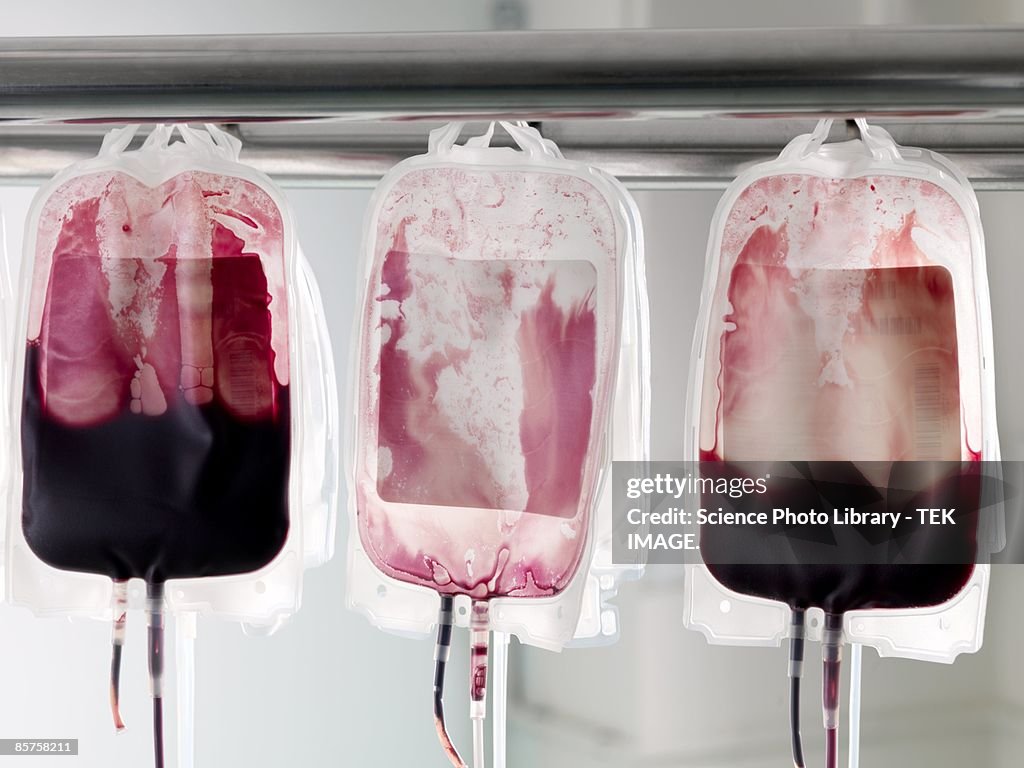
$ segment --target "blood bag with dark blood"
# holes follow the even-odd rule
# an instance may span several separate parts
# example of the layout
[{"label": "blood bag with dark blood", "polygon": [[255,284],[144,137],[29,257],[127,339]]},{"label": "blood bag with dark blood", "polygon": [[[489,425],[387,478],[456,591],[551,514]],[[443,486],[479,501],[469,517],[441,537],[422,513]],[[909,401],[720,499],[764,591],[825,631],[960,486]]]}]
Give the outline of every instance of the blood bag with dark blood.
[{"label": "blood bag with dark blood", "polygon": [[[833,179],[791,176],[763,178],[743,192],[727,219],[718,292],[711,309],[703,379],[700,432],[702,461],[758,461],[869,462],[898,471],[895,462],[979,460],[980,412],[978,406],[981,376],[972,354],[962,354],[958,340],[974,334],[973,314],[962,312],[948,264],[971,259],[966,219],[951,198],[932,184],[907,178]],[[724,526],[703,526],[700,548],[711,572],[724,585],[739,592],[785,602],[796,608],[820,607],[835,613],[858,609],[923,607],[944,603],[956,595],[971,578],[977,529],[962,525],[954,548],[968,555],[950,565],[750,565],[751,536]],[[852,464],[845,483],[860,496],[889,493],[887,471],[861,472]],[[978,486],[966,478],[958,487],[970,495]],[[968,323],[969,334],[963,334],[957,323]],[[936,489],[918,488],[926,496]]]},{"label": "blood bag with dark blood", "polygon": [[117,172],[81,176],[56,189],[39,215],[24,374],[22,436],[24,475],[23,530],[29,546],[46,563],[64,569],[152,581],[250,572],[269,563],[282,548],[289,526],[290,418],[284,249],[281,214],[265,191],[242,179],[197,172],[185,172],[154,188]]},{"label": "blood bag with dark blood", "polygon": [[[611,343],[615,337],[614,220],[606,202],[594,188],[579,179],[549,174],[491,173],[445,170],[428,179],[411,172],[389,196],[397,207],[377,234],[381,243],[371,275],[364,322],[363,370],[371,372],[363,385],[364,428],[360,429],[358,505],[361,540],[375,565],[390,576],[450,593],[463,593],[478,599],[501,596],[533,597],[556,594],[569,584],[582,555],[595,487],[598,448],[606,431]],[[423,184],[436,185],[435,197],[423,195]],[[403,190],[417,190],[420,197],[403,195]]]}]

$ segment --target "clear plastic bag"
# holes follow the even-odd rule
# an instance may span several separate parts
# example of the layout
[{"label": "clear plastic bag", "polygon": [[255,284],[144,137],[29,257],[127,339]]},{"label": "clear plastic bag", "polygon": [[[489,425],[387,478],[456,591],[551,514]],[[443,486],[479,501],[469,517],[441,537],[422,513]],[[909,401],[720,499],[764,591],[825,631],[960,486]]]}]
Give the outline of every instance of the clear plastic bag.
[{"label": "clear plastic bag", "polygon": [[300,279],[297,288],[301,348],[299,352],[302,367],[317,374],[303,377],[303,434],[301,471],[304,562],[306,569],[323,565],[333,557],[336,539],[337,511],[341,462],[338,390],[334,358],[319,286],[314,273],[299,244],[297,272]]},{"label": "clear plastic bag", "polygon": [[[142,261],[160,262],[168,248],[201,247],[186,229],[174,233],[167,200],[155,202],[155,211],[136,210],[171,185],[192,185],[192,190],[181,190],[183,219],[194,214],[186,206],[206,203],[223,239],[235,237],[224,222],[242,231],[253,229],[263,241],[245,243],[245,248],[266,248],[275,262],[273,273],[267,268],[274,303],[271,352],[276,380],[287,385],[293,376],[297,382],[282,409],[291,414],[286,433],[280,439],[283,466],[294,465],[281,507],[287,518],[265,550],[237,574],[216,574],[201,581],[173,574],[167,596],[171,609],[207,611],[244,621],[273,623],[297,607],[303,560],[322,561],[330,550],[330,507],[336,488],[330,442],[307,438],[305,431],[311,423],[322,435],[335,434],[332,369],[325,329],[317,317],[319,298],[308,266],[296,259],[296,243],[290,213],[282,195],[266,177],[237,161],[241,142],[211,126],[204,132],[184,126],[158,126],[139,150],[128,151],[135,126],[109,133],[98,156],[66,169],[38,193],[28,221],[18,338],[29,339],[28,351],[47,346],[38,341],[48,292],[54,290],[50,279],[52,255],[75,207],[108,206],[103,216],[126,218],[119,228],[130,244],[106,244],[107,265],[96,268],[81,258],[84,279],[98,280],[104,269],[114,276],[115,286],[106,299],[126,301],[113,295],[116,290],[138,292],[120,307],[134,327],[123,336],[148,332],[157,344],[171,323],[153,309],[170,287],[143,273]],[[109,578],[49,566],[30,549],[18,514],[10,522],[10,598],[37,611],[84,615],[105,614],[110,603]],[[74,400],[89,400],[77,392],[68,393],[70,420],[65,426],[84,428],[120,412],[157,421],[161,395],[166,414],[169,399],[189,388],[210,392],[200,371],[196,382],[166,381],[148,409],[135,394],[145,388],[118,382],[128,403],[117,405],[118,394],[105,400],[106,413],[84,415]],[[16,429],[11,452],[18,481],[12,484],[12,509],[21,509],[21,439]],[[243,423],[257,415],[254,409],[263,407],[245,387],[238,388],[236,415]],[[25,358],[19,355],[15,373],[14,419],[22,421]],[[82,345],[107,344],[111,320],[92,322],[96,339],[85,338]],[[313,510],[318,522],[304,543],[301,516],[289,510]],[[231,188],[242,211],[223,212],[219,201],[226,193],[217,187]],[[51,332],[52,347],[72,332],[74,323],[66,320]],[[267,216],[276,228],[271,238],[263,229],[267,224],[248,219],[246,212]],[[139,377],[117,370],[120,378],[149,379],[146,361],[140,357]],[[252,360],[244,348],[233,356],[239,369]],[[132,259],[130,247],[162,251]],[[250,384],[252,389],[265,388],[255,398],[266,399],[265,378]],[[222,296],[217,299],[244,304],[251,296]],[[83,249],[101,262],[99,244]],[[166,300],[163,305],[185,302],[190,294],[186,288],[177,302]],[[170,144],[175,127],[185,141]],[[80,313],[96,312],[98,305],[75,308]],[[244,384],[245,369],[231,374]],[[130,264],[134,273],[125,278],[123,264]],[[296,350],[295,359],[289,360],[288,349]],[[243,282],[239,275],[226,282]]]},{"label": "clear plastic bag", "polygon": [[[608,181],[619,189],[620,198],[626,204],[626,222],[633,235],[632,262],[623,265],[624,289],[618,370],[613,397],[610,442],[610,461],[645,461],[650,459],[650,357],[649,314],[642,223],[639,210],[633,198],[614,177],[607,176]],[[620,627],[617,608],[613,601],[622,582],[642,578],[645,564],[641,561],[629,564],[615,563],[612,552],[614,516],[612,506],[613,495],[610,482],[605,480],[598,500],[594,538],[594,549],[581,606],[580,617],[572,640],[568,645],[572,647],[589,647],[614,643],[618,638]]]},{"label": "clear plastic bag", "polygon": [[[831,121],[822,121],[814,132],[794,139],[776,160],[752,168],[733,183],[718,206],[710,237],[705,283],[693,357],[695,367],[687,411],[687,459],[887,459],[884,430],[830,422],[830,428],[845,430],[841,449],[816,437],[818,426],[782,423],[794,413],[812,413],[815,394],[800,380],[781,385],[765,372],[748,391],[724,392],[719,378],[729,365],[739,371],[740,347],[733,343],[731,364],[719,358],[725,336],[745,321],[744,312],[758,300],[775,310],[757,310],[761,350],[771,350],[771,324],[777,321],[791,339],[799,332],[787,313],[817,317],[814,337],[791,344],[809,343],[824,362],[811,388],[833,385],[838,393],[861,392],[859,373],[847,332],[868,302],[910,306],[931,295],[912,317],[875,318],[898,358],[916,335],[935,340],[938,358],[922,368],[945,370],[951,358],[956,371],[953,406],[959,411],[951,429],[932,436],[938,455],[915,453],[922,444],[905,448],[907,457],[998,461],[990,319],[983,239],[977,201],[962,175],[946,159],[925,150],[897,146],[884,130],[859,120],[860,140],[825,145]],[[843,632],[848,641],[873,646],[883,655],[951,662],[959,653],[975,651],[981,646],[989,566],[976,565],[951,599],[924,606],[846,611]],[[776,645],[791,632],[791,611],[784,603],[738,593],[721,584],[704,565],[687,566],[685,623],[718,644]],[[756,387],[786,389],[792,406],[776,403],[772,415],[756,414]],[[979,532],[979,548],[997,551],[1003,535],[998,522]],[[723,446],[722,408],[735,413],[732,447]],[[835,401],[826,409],[830,415],[856,413],[857,393],[844,404]],[[887,409],[884,387],[878,387],[872,409]],[[823,622],[809,622],[808,637],[820,638]],[[771,361],[751,361],[749,370],[770,371]],[[952,357],[939,347],[950,345]]]},{"label": "clear plastic bag", "polygon": [[[165,608],[179,614],[194,633],[195,613],[215,614],[263,632],[272,631],[299,608],[303,567],[322,563],[332,555],[337,484],[337,411],[333,363],[315,278],[298,249],[291,214],[283,195],[266,176],[239,162],[240,141],[215,127],[158,126],[136,150],[129,150],[137,125],[109,132],[97,156],[69,167],[37,192],[27,223],[16,336],[12,407],[11,480],[7,551],[8,598],[40,614],[114,619],[114,691],[128,608],[144,606],[149,614],[151,665],[160,656]],[[133,578],[147,581],[146,600],[128,583]],[[159,699],[159,666],[151,666],[155,698]]]},{"label": "clear plastic bag", "polygon": [[[503,516],[516,531],[512,538],[523,542],[527,527],[539,545],[550,552],[548,541],[562,541],[560,560],[541,565],[552,578],[521,587],[512,568],[481,594],[491,599],[491,628],[518,636],[523,642],[557,650],[574,635],[585,578],[577,577],[580,563],[590,563],[592,508],[604,463],[606,417],[615,373],[611,365],[620,334],[616,318],[622,290],[619,263],[632,263],[633,235],[626,222],[627,208],[605,176],[564,160],[533,130],[503,123],[520,149],[487,147],[490,135],[456,146],[460,123],[432,133],[429,153],[403,162],[384,179],[373,198],[365,235],[367,259],[362,273],[370,292],[363,296],[353,347],[361,353],[357,377],[350,384],[358,402],[351,436],[350,510],[352,514],[348,588],[349,606],[366,613],[376,625],[395,632],[427,633],[436,624],[434,591],[469,592],[467,578],[480,590],[480,573],[493,573],[496,559],[494,544],[475,548],[476,569],[456,553],[436,571],[408,578],[367,551],[365,499],[378,496],[376,357],[380,354],[381,301],[378,294],[383,264],[397,237],[405,238],[403,251],[471,269],[497,270],[493,279],[466,277],[465,285],[501,284],[504,262],[527,268],[538,250],[547,253],[540,279],[548,282],[562,270],[581,298],[593,291],[598,313],[607,315],[598,322],[596,395],[592,422],[601,426],[602,434],[591,435],[586,452],[581,494],[566,516],[509,510],[472,509],[454,497],[430,510],[422,504],[385,500],[383,516],[403,516],[388,524],[405,526],[422,549],[462,527]],[[446,222],[465,215],[459,191],[469,189],[482,198],[491,194],[503,219],[492,223],[467,221],[457,227]],[[520,199],[504,209],[499,184],[510,178],[524,187],[515,192]],[[424,212],[437,221],[414,234],[404,221]],[[566,208],[549,210],[539,225],[529,219],[557,194]],[[565,228],[564,241],[546,242],[551,226]],[[583,216],[600,217],[595,223],[602,237],[580,224]],[[505,365],[506,348],[494,346],[494,365]],[[573,194],[599,209],[579,208]],[[515,236],[523,234],[523,245],[516,244]],[[487,241],[487,226],[496,234]],[[539,280],[531,274],[523,282]]]},{"label": "clear plastic bag", "polygon": [[494,125],[483,135],[456,145],[463,126],[455,122],[431,133],[428,153],[402,162],[383,180],[372,199],[364,233],[364,250],[350,380],[351,424],[347,442],[350,512],[348,603],[383,630],[422,634],[437,626],[433,713],[439,737],[453,765],[464,765],[445,728],[442,696],[452,625],[470,626],[474,766],[482,764],[489,631],[498,635],[495,753],[503,761],[505,653],[508,634],[530,644],[558,651],[577,636],[582,643],[606,642],[617,634],[616,614],[607,604],[623,576],[637,571],[610,563],[610,511],[597,508],[611,452],[646,456],[648,403],[647,324],[639,217],[625,189],[603,174],[564,159],[554,144],[522,124],[500,123],[518,148],[489,147]]}]

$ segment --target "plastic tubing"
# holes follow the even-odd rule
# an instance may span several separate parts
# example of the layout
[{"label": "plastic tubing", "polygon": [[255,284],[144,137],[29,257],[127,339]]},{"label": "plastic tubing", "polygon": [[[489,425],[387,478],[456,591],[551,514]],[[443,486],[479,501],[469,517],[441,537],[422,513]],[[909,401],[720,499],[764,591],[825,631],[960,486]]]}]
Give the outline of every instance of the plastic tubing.
[{"label": "plastic tubing", "polygon": [[790,713],[791,745],[793,761],[795,768],[805,768],[800,727],[800,684],[803,666],[805,642],[805,613],[803,609],[794,609],[792,612],[788,674],[790,681]]},{"label": "plastic tubing", "polygon": [[148,653],[148,660],[150,687],[153,701],[153,718],[154,762],[155,768],[164,768],[163,696],[164,644],[164,583],[147,583]]},{"label": "plastic tubing", "polygon": [[126,633],[127,608],[128,596],[128,581],[123,579],[115,579],[113,583],[112,598],[112,648],[110,678],[110,703],[112,715],[116,730],[119,732],[126,728],[121,716],[119,703],[120,691],[120,677],[122,661],[122,654]]},{"label": "plastic tubing", "polygon": [[486,695],[489,640],[490,629],[489,622],[489,604],[485,601],[474,601],[471,606],[470,625],[470,716],[473,726],[473,768],[485,768],[484,731],[484,721],[486,717]]},{"label": "plastic tubing", "polygon": [[506,756],[507,708],[507,692],[509,649],[509,635],[503,632],[492,632],[493,655],[492,662],[492,690],[491,694],[493,714],[492,719],[492,758],[493,768],[505,768]]},{"label": "plastic tubing", "polygon": [[823,716],[826,733],[826,768],[838,768],[838,736],[839,716],[840,670],[842,651],[842,636],[843,618],[842,614],[831,614],[826,614],[822,640],[823,674]]},{"label": "plastic tubing", "polygon": [[849,735],[848,764],[849,768],[859,768],[859,752],[860,734],[862,661],[863,645],[854,642],[851,647],[850,688],[849,699]]},{"label": "plastic tubing", "polygon": [[454,768],[468,768],[451,740],[446,728],[443,704],[443,693],[446,667],[449,658],[453,623],[453,611],[454,599],[449,595],[441,595],[438,619],[438,631],[434,654],[433,713],[437,734],[444,750]]}]

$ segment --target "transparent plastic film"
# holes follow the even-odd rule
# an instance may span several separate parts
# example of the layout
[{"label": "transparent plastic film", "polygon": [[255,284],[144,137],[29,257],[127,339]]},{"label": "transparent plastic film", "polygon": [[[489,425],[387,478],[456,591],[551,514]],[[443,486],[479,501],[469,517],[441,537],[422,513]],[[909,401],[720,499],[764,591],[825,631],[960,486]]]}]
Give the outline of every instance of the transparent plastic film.
[{"label": "transparent plastic film", "polygon": [[332,349],[321,293],[314,273],[300,246],[298,250],[298,298],[297,302],[300,367],[316,374],[303,377],[302,420],[302,496],[304,563],[306,568],[322,565],[333,557],[336,535],[336,521],[341,463],[338,388]]},{"label": "transparent plastic film", "polygon": [[489,135],[456,145],[461,126],[453,125],[432,134],[430,153],[402,162],[384,180],[373,198],[365,232],[365,285],[354,346],[360,351],[354,366],[350,507],[354,515],[348,591],[350,605],[366,612],[377,625],[396,631],[425,632],[432,626],[436,592],[490,601],[492,626],[543,647],[561,648],[574,632],[593,548],[594,511],[605,460],[619,355],[623,266],[632,263],[633,237],[617,188],[601,175],[565,160],[531,129],[503,124],[520,148],[488,147]]},{"label": "transparent plastic film", "polygon": [[[732,186],[719,206],[709,243],[708,268],[694,356],[698,362],[688,412],[689,457],[706,461],[787,460],[850,462],[849,482],[859,482],[867,490],[885,485],[889,478],[856,471],[890,462],[998,460],[994,416],[990,326],[983,243],[976,201],[949,164],[926,151],[897,147],[884,131],[861,123],[861,140],[824,145],[825,123],[813,134],[795,139],[777,160],[751,170]],[[789,608],[820,608],[846,617],[845,636],[888,654],[947,661],[980,645],[988,567],[969,564],[918,568],[904,566],[690,567],[686,589],[687,622],[715,642],[777,644],[789,631]],[[702,531],[702,550],[721,553],[739,546],[727,530]],[[965,526],[963,548],[982,549],[1000,538]]]},{"label": "transparent plastic film", "polygon": [[[110,131],[96,157],[70,166],[37,193],[27,225],[16,335],[21,346],[15,360],[13,410],[11,506],[7,546],[8,597],[40,614],[98,617],[112,622],[110,709],[118,729],[122,647],[130,609],[144,609],[148,616],[156,759],[161,765],[163,740],[164,613],[177,612],[188,626],[189,652],[198,613],[214,614],[273,630],[299,606],[302,569],[330,558],[337,485],[337,421],[333,366],[316,281],[297,248],[288,205],[270,179],[238,162],[240,142],[217,128],[157,125],[139,147],[131,149],[137,126]],[[180,744],[191,744],[191,651],[179,682],[189,701],[179,711]]]},{"label": "transparent plastic film", "polygon": [[[625,209],[625,217],[632,244],[623,267],[623,306],[616,388],[613,394],[610,433],[608,440],[610,461],[642,461],[650,459],[650,345],[648,300],[641,216],[633,198],[617,180],[607,176],[609,182],[616,187]],[[622,581],[641,578],[645,563],[620,564],[614,562],[612,555],[614,524],[611,486],[605,477],[598,501],[594,535],[594,550],[588,574],[579,620],[570,647],[590,647],[616,642],[619,631],[618,610],[613,602]]]},{"label": "transparent plastic film", "polygon": [[[991,334],[982,234],[976,199],[949,162],[923,150],[901,148],[884,132],[858,120],[859,140],[826,145],[830,120],[790,143],[777,160],[750,170],[727,190],[712,224],[703,297],[694,349],[693,385],[688,406],[687,457],[727,470],[738,462],[797,462],[808,499],[824,488],[842,487],[846,499],[897,498],[895,489],[911,489],[920,499],[946,492],[950,485],[937,463],[950,462],[969,509],[980,505],[977,461],[999,459],[994,410]],[[840,678],[843,642],[857,643],[851,733],[859,738],[859,643],[870,644],[884,654],[950,662],[961,652],[979,649],[989,571],[974,558],[1000,543],[999,521],[982,527],[975,518],[955,530],[956,565],[875,564],[865,554],[878,542],[863,540],[864,558],[846,563],[763,563],[756,554],[768,551],[770,536],[736,527],[703,525],[699,533],[703,565],[687,566],[685,621],[715,643],[772,644],[789,635],[793,764],[804,765],[799,719],[799,699],[805,635],[821,641],[823,668],[822,706],[828,768],[838,765]],[[797,522],[786,535],[804,537]]]},{"label": "transparent plastic film", "polygon": [[[599,494],[615,431],[612,412],[625,428],[645,421],[646,306],[638,299],[643,277],[626,284],[621,273],[639,260],[639,220],[618,184],[586,167],[565,161],[555,146],[528,127],[502,123],[518,148],[490,147],[493,129],[459,146],[459,123],[432,132],[429,154],[402,162],[384,180],[373,197],[367,223],[352,381],[349,603],[385,630],[412,632],[428,631],[439,595],[433,714],[440,741],[454,767],[467,764],[446,733],[442,696],[452,624],[469,626],[472,765],[483,767],[490,631],[499,633],[499,695],[504,695],[507,634],[536,645],[559,650],[574,636],[585,599],[590,613],[598,615],[617,575],[609,568],[602,591],[589,592]],[[618,408],[616,378],[629,361],[641,361]],[[504,764],[503,722],[495,724],[495,764]],[[624,452],[633,449],[629,439],[621,436]]]}]

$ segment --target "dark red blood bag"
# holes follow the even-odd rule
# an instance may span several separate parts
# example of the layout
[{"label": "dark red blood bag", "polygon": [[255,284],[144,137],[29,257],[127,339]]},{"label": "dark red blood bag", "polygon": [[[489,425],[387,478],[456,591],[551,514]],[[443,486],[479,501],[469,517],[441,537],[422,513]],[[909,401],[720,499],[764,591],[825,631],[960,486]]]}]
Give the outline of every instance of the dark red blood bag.
[{"label": "dark red blood bag", "polygon": [[[820,509],[872,503],[895,507],[901,489],[939,498],[935,467],[962,467],[942,488],[977,498],[970,464],[999,461],[984,243],[976,199],[962,174],[942,157],[922,149],[900,147],[881,129],[863,124],[859,141],[825,144],[829,121],[823,121],[814,133],[796,138],[775,161],[760,165],[737,179],[721,201],[711,231],[703,298],[694,351],[695,366],[687,418],[687,458],[715,463],[804,462],[805,494],[790,497]],[[790,609],[816,608],[847,616],[844,635],[893,655],[946,660],[980,645],[989,569],[973,560],[998,547],[999,527],[982,516],[957,531],[956,556],[941,564],[881,565],[846,548],[844,562],[766,562],[779,538],[741,527],[702,527],[701,552],[708,564],[688,568],[686,620],[716,642],[774,643],[788,631]],[[834,494],[825,474],[843,474],[847,503]],[[787,533],[796,550],[816,530],[795,526]],[[949,629],[937,631],[940,615]]]},{"label": "dark red blood bag", "polygon": [[[336,431],[334,402],[314,380],[334,376],[313,311],[317,305],[315,282],[298,257],[287,205],[270,180],[238,162],[239,142],[213,127],[158,126],[139,150],[127,150],[135,127],[109,133],[98,156],[67,169],[37,194],[27,231],[22,294],[19,412],[20,441],[14,460],[21,462],[15,492],[21,525],[11,525],[9,590],[13,601],[41,612],[94,615],[113,604],[114,644],[112,703],[118,725],[117,681],[129,579],[144,579],[148,586],[151,673],[159,712],[164,604],[179,613],[210,612],[273,628],[298,606],[303,561],[321,562],[331,546],[312,541],[305,558],[298,530],[302,509],[311,508],[323,532],[324,500],[332,501],[331,472],[295,472],[310,437]],[[293,387],[292,346],[318,367]],[[315,408],[323,428],[296,432],[303,408]],[[292,321],[293,296],[298,296],[298,316],[307,333]],[[158,727],[157,761],[162,760],[162,733]]]}]

